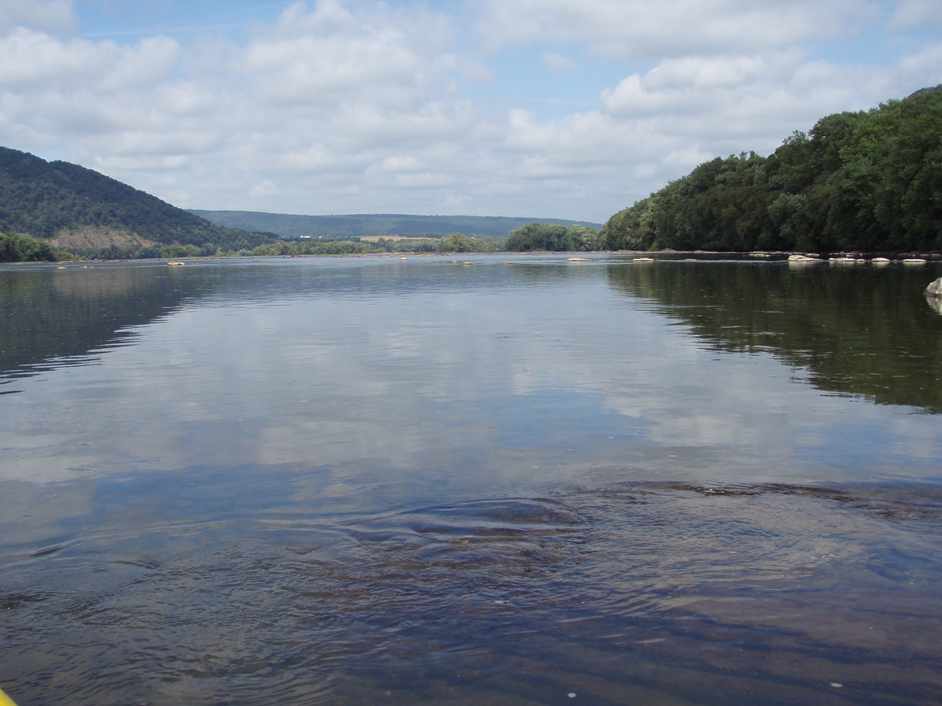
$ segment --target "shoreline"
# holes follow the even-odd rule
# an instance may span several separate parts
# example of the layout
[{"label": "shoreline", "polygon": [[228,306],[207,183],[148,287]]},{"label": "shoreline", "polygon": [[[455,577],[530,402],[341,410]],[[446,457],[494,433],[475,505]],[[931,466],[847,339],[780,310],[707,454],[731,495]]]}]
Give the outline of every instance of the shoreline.
[{"label": "shoreline", "polygon": [[142,262],[165,263],[174,262],[193,262],[258,258],[279,259],[363,257],[397,258],[428,257],[455,257],[489,255],[502,256],[569,256],[576,255],[587,258],[594,256],[613,256],[640,257],[669,260],[684,259],[699,259],[706,261],[729,258],[751,262],[786,262],[791,255],[808,255],[812,261],[828,262],[831,258],[852,258],[870,261],[876,258],[885,258],[897,263],[909,258],[918,258],[933,262],[942,262],[942,252],[888,251],[840,251],[812,253],[800,251],[730,251],[708,250],[679,250],[665,249],[652,251],[640,250],[599,250],[591,251],[569,250],[564,251],[542,250],[514,251],[509,250],[449,252],[405,251],[385,251],[358,253],[317,253],[274,255],[246,255],[238,254],[216,255],[193,255],[165,258],[81,258],[65,260],[31,260],[0,262],[0,266],[7,265],[55,265],[61,267],[72,265],[95,263]]}]

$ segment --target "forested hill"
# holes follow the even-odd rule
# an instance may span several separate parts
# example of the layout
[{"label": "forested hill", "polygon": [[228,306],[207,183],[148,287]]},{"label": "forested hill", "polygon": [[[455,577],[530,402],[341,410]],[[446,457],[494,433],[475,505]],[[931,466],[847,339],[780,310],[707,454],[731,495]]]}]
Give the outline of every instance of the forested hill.
[{"label": "forested hill", "polygon": [[170,244],[175,243],[236,249],[268,241],[269,237],[239,232],[224,228],[93,170],[62,161],[48,162],[29,153],[0,147],[0,233],[22,234],[51,239],[69,249],[87,252],[110,249],[139,250],[153,244]]},{"label": "forested hill", "polygon": [[588,222],[557,219],[501,217],[385,214],[319,215],[300,215],[242,211],[220,211],[194,210],[193,213],[217,224],[233,228],[274,233],[284,237],[298,237],[302,235],[319,235],[351,237],[369,235],[444,235],[456,233],[477,236],[504,237],[515,229],[535,221],[573,226],[599,226]]},{"label": "forested hill", "polygon": [[890,101],[871,111],[838,113],[824,117],[807,133],[795,132],[767,159],[752,152],[705,162],[689,174],[614,215],[602,229],[603,246],[612,249],[806,250],[815,251],[913,251],[942,249],[942,86],[920,90],[905,99]]}]

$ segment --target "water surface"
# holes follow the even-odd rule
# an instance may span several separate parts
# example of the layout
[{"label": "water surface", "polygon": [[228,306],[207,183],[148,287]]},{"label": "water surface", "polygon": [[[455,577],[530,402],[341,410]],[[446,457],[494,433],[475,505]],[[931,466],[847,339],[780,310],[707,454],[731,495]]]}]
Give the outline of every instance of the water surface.
[{"label": "water surface", "polygon": [[790,269],[778,262],[661,262],[502,255],[464,258],[314,258],[192,262],[182,269],[147,263],[6,267],[0,273],[0,681],[23,704],[438,704],[942,704],[942,553],[942,319],[921,296],[935,269]]}]

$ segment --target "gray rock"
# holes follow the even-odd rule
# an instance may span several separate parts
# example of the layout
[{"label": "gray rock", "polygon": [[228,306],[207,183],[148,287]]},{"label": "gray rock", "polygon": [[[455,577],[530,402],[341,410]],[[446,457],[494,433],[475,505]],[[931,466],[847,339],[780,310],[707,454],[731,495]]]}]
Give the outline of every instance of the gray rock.
[{"label": "gray rock", "polygon": [[942,297],[942,276],[929,284],[926,289],[925,294],[930,297],[935,297],[939,298]]}]

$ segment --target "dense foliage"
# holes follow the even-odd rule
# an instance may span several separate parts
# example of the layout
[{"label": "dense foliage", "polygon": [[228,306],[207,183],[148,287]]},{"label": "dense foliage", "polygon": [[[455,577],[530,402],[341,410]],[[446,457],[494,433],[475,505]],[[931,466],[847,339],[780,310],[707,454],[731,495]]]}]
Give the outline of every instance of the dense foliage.
[{"label": "dense foliage", "polygon": [[[187,243],[198,246],[253,247],[272,238],[261,234],[251,234],[224,228],[99,173],[68,162],[49,162],[24,152],[0,147],[0,231],[24,234],[36,237],[52,237],[68,230],[95,228],[130,234],[136,238],[160,244]],[[126,257],[128,250],[140,250],[138,243],[121,249]]]},{"label": "dense foliage", "polygon": [[[368,235],[417,235],[442,236],[454,233],[460,233],[474,236],[505,237],[513,230],[534,220],[530,218],[472,216],[456,216],[380,214],[323,215],[319,216],[240,211],[216,211],[194,210],[193,213],[221,226],[273,233],[283,237],[298,237],[302,235],[320,235],[353,237]],[[570,226],[574,225],[599,226],[588,222],[555,219],[542,219],[546,222]]]},{"label": "dense foliage", "polygon": [[866,112],[833,114],[820,120],[809,133],[795,132],[768,159],[751,152],[707,162],[645,199],[614,215],[602,229],[602,248],[611,249],[813,250],[913,251],[942,249],[942,88],[920,90],[903,101],[892,101]]},{"label": "dense foliage", "polygon": [[506,242],[506,249],[513,251],[587,251],[600,249],[602,244],[597,231],[591,227],[581,226],[567,226],[550,223],[530,223],[514,230]]},{"label": "dense foliage", "polygon": [[373,242],[349,239],[331,240],[305,240],[283,241],[261,245],[253,249],[249,254],[261,256],[286,255],[339,255],[398,252],[458,253],[465,252],[493,252],[499,250],[499,242],[489,238],[481,238],[460,234],[452,234],[442,238],[433,238],[417,241],[408,239],[404,240],[383,239]]},{"label": "dense foliage", "polygon": [[4,234],[0,233],[0,262],[41,261],[53,261],[57,259],[57,254],[54,248],[47,242],[25,236]]},{"label": "dense foliage", "polygon": [[277,256],[374,254],[383,253],[446,253],[495,252],[501,249],[501,241],[491,238],[482,238],[460,234],[452,234],[442,238],[414,239],[383,239],[368,242],[354,239],[320,240],[278,240],[251,247],[230,250],[210,245],[175,244],[140,248],[132,250],[111,247],[97,250],[93,253],[75,253],[51,245],[48,241],[25,236],[0,234],[0,262],[35,261],[52,261],[75,258],[79,256],[92,256],[99,259],[157,258],[172,259],[186,257],[215,256]]}]

